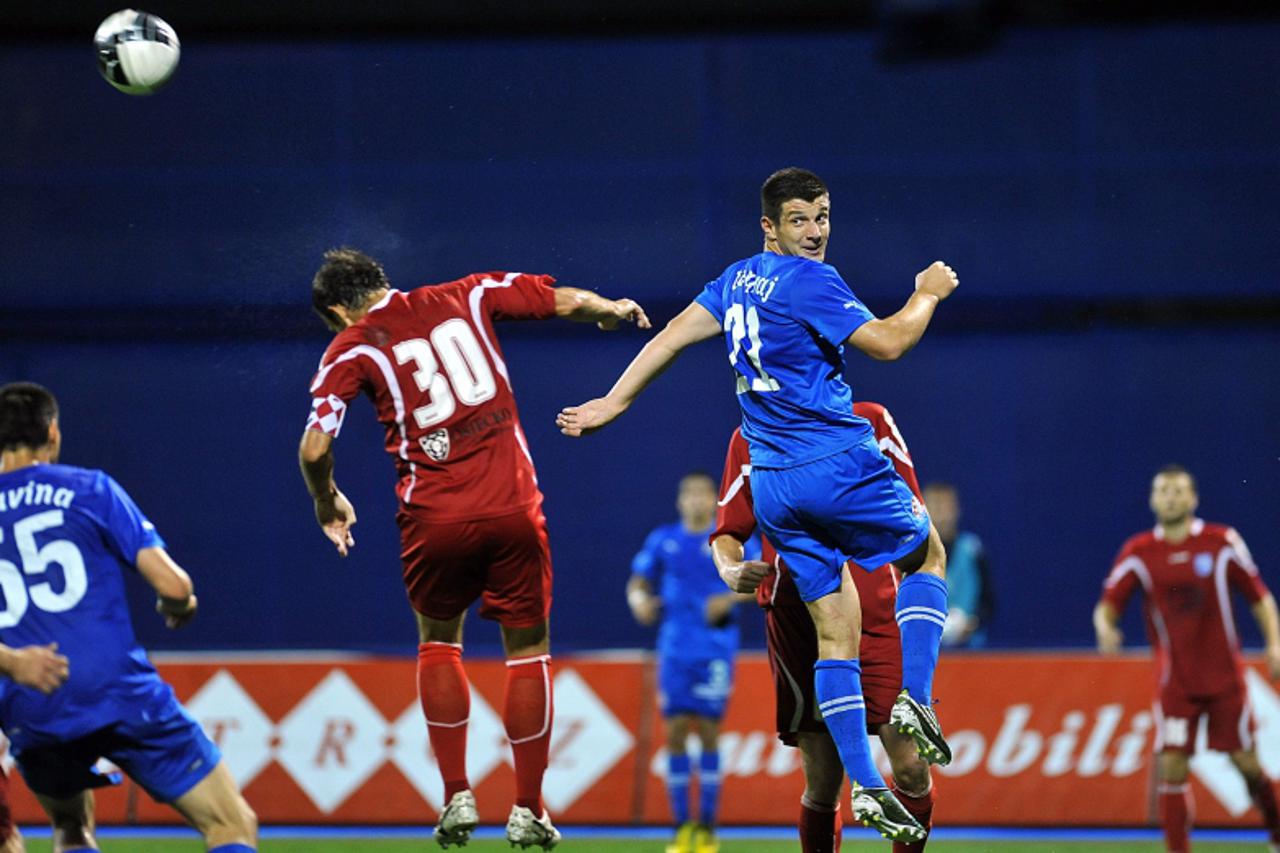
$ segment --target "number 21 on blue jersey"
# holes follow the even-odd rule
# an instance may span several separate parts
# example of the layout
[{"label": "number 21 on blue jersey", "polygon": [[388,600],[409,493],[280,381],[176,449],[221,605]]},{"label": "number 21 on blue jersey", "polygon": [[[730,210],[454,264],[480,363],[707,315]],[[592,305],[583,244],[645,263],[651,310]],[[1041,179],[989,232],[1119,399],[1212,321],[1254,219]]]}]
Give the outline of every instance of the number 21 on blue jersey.
[{"label": "number 21 on blue jersey", "polygon": [[[736,393],[741,394],[749,391],[762,392],[775,392],[781,387],[764,369],[761,358],[762,342],[760,336],[760,321],[756,306],[744,309],[742,304],[736,303],[729,306],[724,319],[724,327],[732,346],[729,358],[731,365],[738,374]],[[739,353],[743,351],[743,340],[750,342],[744,353],[749,364],[747,373],[738,362]]]}]

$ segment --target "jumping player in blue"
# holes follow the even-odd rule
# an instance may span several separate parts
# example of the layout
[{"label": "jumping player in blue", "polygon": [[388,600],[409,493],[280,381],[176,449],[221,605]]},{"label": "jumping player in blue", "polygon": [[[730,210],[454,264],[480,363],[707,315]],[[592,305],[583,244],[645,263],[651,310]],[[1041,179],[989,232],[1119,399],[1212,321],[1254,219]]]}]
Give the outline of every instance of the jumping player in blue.
[{"label": "jumping player in blue", "polygon": [[861,614],[855,586],[843,566],[849,560],[869,569],[892,562],[905,574],[895,607],[902,637],[904,688],[891,714],[891,724],[914,739],[924,760],[945,765],[951,755],[932,709],[932,679],[947,609],[944,548],[924,509],[878,449],[871,425],[852,413],[852,391],[843,378],[846,343],[877,360],[897,360],[920,340],[937,306],[959,285],[955,273],[939,260],[916,276],[915,289],[902,309],[887,318],[875,318],[825,259],[830,227],[830,198],[825,184],[812,172],[788,167],[769,177],[761,190],[764,251],[731,265],[642,349],[606,396],[562,411],[556,421],[565,435],[578,436],[603,427],[624,413],[641,391],[689,345],[723,334],[736,379],[743,434],[750,446],[756,516],[761,528],[790,567],[815,624],[819,644],[814,693],[852,785],[854,817],[895,841],[920,841],[925,831],[890,793],[871,758],[857,661]]},{"label": "jumping player in blue", "polygon": [[[680,480],[676,504],[681,520],[653,529],[632,563],[632,574],[627,586],[627,599],[635,619],[645,626],[660,622],[657,645],[660,700],[664,720],[668,759],[667,784],[673,816],[678,828],[674,842],[667,847],[667,853],[715,853],[719,848],[715,832],[719,790],[719,729],[733,685],[733,671],[739,636],[734,610],[736,605],[755,598],[726,590],[715,569],[708,538],[714,527],[718,484],[707,474],[693,471]],[[701,745],[698,767],[699,811],[696,823],[690,818],[689,789],[693,773],[685,742],[695,732]],[[748,551],[754,546],[752,557],[758,558],[759,544],[748,543]]]},{"label": "jumping player in blue", "polygon": [[103,472],[57,464],[61,442],[57,403],[50,391],[28,382],[0,386],[0,589],[5,607],[0,613],[0,641],[8,646],[56,645],[69,662],[69,676],[61,688],[48,692],[0,679],[0,722],[21,773],[53,823],[54,853],[95,850],[92,788],[115,781],[94,771],[96,762],[104,757],[119,767],[158,801],[170,804],[201,832],[210,852],[245,853],[255,850],[257,823],[217,749],[160,678],[133,634],[124,589],[126,570],[137,572],[158,593],[157,610],[171,629],[183,626],[196,615],[197,601],[189,575],[170,558],[156,529],[118,484]]}]

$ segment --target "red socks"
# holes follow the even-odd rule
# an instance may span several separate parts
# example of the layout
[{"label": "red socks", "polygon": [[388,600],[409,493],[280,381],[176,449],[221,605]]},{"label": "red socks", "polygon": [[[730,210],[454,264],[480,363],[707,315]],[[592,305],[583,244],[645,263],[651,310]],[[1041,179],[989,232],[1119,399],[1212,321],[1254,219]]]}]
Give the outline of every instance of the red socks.
[{"label": "red socks", "polygon": [[469,789],[466,771],[467,724],[470,710],[470,690],[461,658],[462,646],[453,643],[429,642],[419,644],[417,672],[419,697],[427,724],[430,743],[444,782],[444,803],[448,803],[455,793]]},{"label": "red socks", "polygon": [[1277,807],[1277,803],[1273,780],[1264,774],[1248,787],[1254,803],[1262,814],[1265,827],[1273,844],[1280,843],[1280,808]]},{"label": "red socks", "polygon": [[1186,853],[1190,850],[1189,833],[1193,818],[1193,805],[1189,785],[1184,783],[1179,785],[1161,784],[1158,789],[1159,814],[1168,853]]},{"label": "red socks", "polygon": [[[934,795],[931,783],[929,787],[922,795],[911,795],[895,787],[891,791],[907,811],[928,831],[931,827],[931,819],[934,803]],[[892,848],[893,853],[920,853],[924,851],[927,840],[927,835],[925,840],[913,843],[895,842]]]},{"label": "red socks", "polygon": [[841,817],[838,807],[819,805],[802,795],[801,810],[797,826],[799,833],[802,853],[839,853],[841,838]]},{"label": "red socks", "polygon": [[503,717],[507,735],[512,747],[516,777],[516,805],[528,808],[538,817],[544,812],[541,797],[542,779],[548,763],[553,713],[552,689],[550,675],[550,654],[508,660],[506,695]]}]

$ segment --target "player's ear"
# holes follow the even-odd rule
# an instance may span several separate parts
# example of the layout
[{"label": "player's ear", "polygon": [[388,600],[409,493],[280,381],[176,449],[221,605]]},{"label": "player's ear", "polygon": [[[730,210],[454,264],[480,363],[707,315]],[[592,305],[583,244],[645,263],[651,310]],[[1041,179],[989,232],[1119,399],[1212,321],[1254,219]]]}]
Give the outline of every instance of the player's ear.
[{"label": "player's ear", "polygon": [[768,217],[762,215],[760,221],[763,234],[766,241],[776,241],[776,235],[774,225]]}]

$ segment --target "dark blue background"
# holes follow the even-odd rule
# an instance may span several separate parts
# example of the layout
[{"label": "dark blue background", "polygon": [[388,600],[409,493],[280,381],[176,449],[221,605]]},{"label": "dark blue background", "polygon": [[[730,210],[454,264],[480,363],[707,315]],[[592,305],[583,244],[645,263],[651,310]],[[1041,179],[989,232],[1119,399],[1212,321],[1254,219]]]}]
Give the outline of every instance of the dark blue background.
[{"label": "dark blue background", "polygon": [[[138,594],[138,630],[151,648],[413,648],[414,632],[399,580],[390,465],[367,406],[357,405],[339,444],[339,480],[362,512],[354,555],[341,563],[315,528],[294,458],[309,403],[306,386],[327,337],[307,316],[308,281],[324,248],[350,242],[381,258],[400,287],[496,268],[548,272],[568,283],[643,300],[663,323],[728,263],[759,248],[757,186],[773,168],[797,163],[819,171],[833,188],[832,261],[873,308],[889,313],[908,295],[914,272],[938,256],[955,265],[964,284],[920,347],[897,365],[850,359],[855,394],[892,407],[924,476],[959,484],[967,525],[985,538],[999,583],[996,645],[1086,645],[1098,587],[1121,540],[1150,523],[1145,491],[1154,468],[1178,459],[1200,477],[1204,517],[1237,525],[1269,578],[1280,557],[1280,333],[1273,322],[1146,322],[1171,300],[1270,305],[1280,262],[1280,26],[1216,26],[1012,31],[986,56],[905,66],[877,65],[871,34],[823,35],[329,42],[185,42],[182,66],[169,88],[153,98],[126,98],[96,77],[88,44],[9,49],[0,57],[0,271],[0,379],[33,378],[61,395],[68,462],[109,469],[149,512],[200,586],[203,618],[183,634],[166,634]],[[722,348],[710,343],[688,353],[614,429],[577,443],[558,436],[551,421],[559,407],[602,393],[642,343],[642,334],[550,324],[506,327],[503,340],[547,501],[557,570],[555,636],[560,649],[647,645],[652,636],[630,623],[622,594],[630,558],[650,528],[673,517],[674,483],[687,468],[718,469],[737,413]],[[484,625],[471,638],[487,646],[497,634]]]}]

